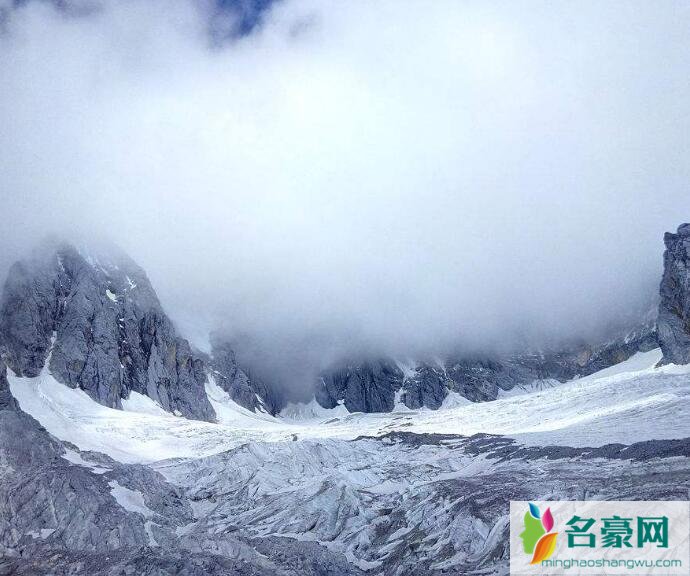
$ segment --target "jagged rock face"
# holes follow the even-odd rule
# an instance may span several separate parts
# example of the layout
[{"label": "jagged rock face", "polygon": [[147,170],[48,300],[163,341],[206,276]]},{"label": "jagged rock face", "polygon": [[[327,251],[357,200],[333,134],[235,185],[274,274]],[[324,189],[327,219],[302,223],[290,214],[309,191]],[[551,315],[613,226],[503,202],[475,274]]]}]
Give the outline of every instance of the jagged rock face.
[{"label": "jagged rock face", "polygon": [[414,376],[404,379],[402,387],[401,401],[409,408],[414,409],[425,407],[436,409],[440,408],[452,384],[444,369],[427,365],[422,365],[415,370]]},{"label": "jagged rock face", "polygon": [[0,358],[0,411],[4,410],[9,411],[14,411],[18,410],[18,405],[11,393],[6,376],[6,367]]},{"label": "jagged rock face", "polygon": [[533,372],[537,379],[555,379],[559,381],[564,381],[580,376],[586,376],[626,360],[636,353],[649,351],[659,346],[657,339],[656,326],[656,315],[650,315],[637,326],[619,331],[603,342],[594,343],[580,342],[571,344],[560,349],[520,355],[513,358],[514,362]]},{"label": "jagged rock face", "polygon": [[121,400],[134,391],[149,396],[167,410],[195,419],[213,420],[215,415],[204,391],[205,373],[203,362],[193,355],[187,341],[178,337],[171,322],[164,312],[144,271],[124,255],[115,253],[97,260],[83,255],[72,246],[64,244],[54,249],[43,249],[27,261],[16,263],[10,270],[0,306],[0,339],[4,342],[6,363],[18,376],[35,377],[40,373],[50,353],[50,371],[57,380],[69,386],[83,389],[95,400],[109,407],[121,408]]},{"label": "jagged rock face", "polygon": [[521,364],[519,357],[496,358],[477,358],[453,362],[448,368],[448,372],[454,384],[453,390],[468,399],[475,402],[493,400],[497,398],[500,390],[509,390],[518,385],[542,379],[537,370]]},{"label": "jagged rock face", "polygon": [[[166,472],[169,481],[187,488],[188,497],[209,514],[198,525],[196,539],[202,543],[210,532],[216,537],[244,532],[277,535],[286,544],[297,534],[318,541],[368,567],[367,574],[381,576],[417,574],[431,575],[508,574],[508,501],[537,499],[545,493],[553,499],[685,499],[690,480],[687,474],[689,440],[642,442],[634,445],[610,444],[602,447],[524,446],[509,438],[479,434],[472,437],[396,432],[384,437],[351,441],[329,440],[260,444],[249,443],[227,452],[201,459],[183,461]],[[479,459],[483,464],[478,470],[473,464]]]},{"label": "jagged rock face", "polygon": [[143,523],[130,522],[109,495],[107,482],[83,468],[71,465],[63,458],[64,448],[41,427],[36,420],[20,410],[15,402],[6,402],[9,395],[4,366],[0,366],[0,558],[4,550],[15,549],[31,539],[27,534],[40,534],[64,545],[82,548],[106,550],[128,544],[134,545],[145,535]]},{"label": "jagged rock face", "polygon": [[[101,454],[81,452],[51,437],[39,423],[12,403],[6,401],[9,396],[4,364],[0,368],[0,574],[171,574],[175,573],[222,574],[226,573],[255,574],[253,570],[241,571],[230,560],[218,566],[211,562],[212,570],[186,571],[199,562],[190,561],[191,553],[180,554],[175,530],[194,522],[191,506],[178,489],[165,482],[162,476],[145,466],[120,464]],[[116,500],[114,487],[126,495],[139,495],[143,505],[139,511],[128,503],[126,496]],[[168,568],[156,571],[157,564]]]},{"label": "jagged rock face", "polygon": [[400,401],[410,409],[426,408],[439,409],[449,392],[454,392],[474,402],[495,400],[501,391],[538,382],[558,380],[562,382],[580,376],[585,376],[625,360],[637,352],[651,350],[657,346],[654,318],[650,316],[637,326],[617,332],[608,340],[594,344],[579,342],[554,350],[529,351],[507,355],[450,357],[446,359],[442,366],[427,362],[419,362],[411,374],[404,374],[393,361],[385,359],[333,369],[321,375],[316,385],[316,400],[322,407],[331,408],[342,402],[352,412],[376,412],[391,411],[394,406],[396,393],[400,391]]},{"label": "jagged rock face", "polygon": [[668,363],[681,364],[690,364],[690,224],[686,223],[679,227],[676,234],[666,233],[664,237],[666,248],[664,255],[664,271],[660,288],[660,298],[658,321],[658,333],[659,343],[663,352],[663,360]]},{"label": "jagged rock face", "polygon": [[257,378],[252,377],[238,365],[235,353],[229,344],[216,337],[212,341],[212,354],[211,365],[216,383],[225,390],[233,401],[246,408],[253,411],[259,410],[274,414],[280,409],[280,402],[273,391]]},{"label": "jagged rock face", "polygon": [[316,389],[316,399],[323,407],[332,408],[338,405],[341,400],[350,412],[388,412],[393,410],[395,394],[401,387],[403,380],[403,373],[394,363],[384,360],[365,362],[358,365],[342,366],[322,375]]}]

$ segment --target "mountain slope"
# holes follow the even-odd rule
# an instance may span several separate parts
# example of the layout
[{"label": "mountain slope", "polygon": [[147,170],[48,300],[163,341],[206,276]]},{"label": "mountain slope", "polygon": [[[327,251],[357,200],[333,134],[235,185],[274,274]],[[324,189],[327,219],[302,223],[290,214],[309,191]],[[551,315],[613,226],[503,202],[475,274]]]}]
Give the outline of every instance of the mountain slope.
[{"label": "mountain slope", "polygon": [[229,396],[236,403],[254,412],[259,411],[275,414],[280,408],[280,403],[276,396],[275,391],[268,387],[258,379],[251,376],[239,366],[235,353],[229,343],[215,335],[211,338],[212,354],[208,362],[213,372],[214,380]]},{"label": "mountain slope", "polygon": [[0,546],[0,570],[23,574],[149,574],[335,575],[508,574],[507,516],[510,499],[684,499],[690,489],[690,425],[686,367],[657,367],[659,350],[637,356],[606,372],[533,393],[525,393],[486,403],[471,403],[451,409],[409,411],[387,414],[340,414],[308,421],[291,421],[252,412],[216,395],[227,411],[226,425],[189,420],[166,413],[144,396],[124,402],[124,411],[101,406],[83,391],[55,382],[45,368],[37,378],[8,377],[15,403],[0,376]]},{"label": "mountain slope", "polygon": [[[199,385],[218,422],[209,422],[172,415],[148,386],[131,387],[126,377],[111,381],[118,395],[103,395],[102,378],[92,388],[71,377],[82,334],[87,358],[99,370],[130,342],[111,341],[112,311],[132,313],[145,333],[147,312],[159,314],[157,300],[145,306],[135,295],[126,307],[114,306],[139,285],[129,273],[116,282],[124,267],[81,259],[65,264],[64,253],[47,267],[56,274],[17,274],[6,301],[9,322],[4,318],[5,356],[14,369],[7,371],[0,358],[0,572],[15,574],[107,574],[285,576],[340,576],[503,575],[508,573],[508,506],[510,500],[608,499],[685,500],[690,489],[690,365],[661,364],[662,350],[631,353],[646,346],[644,330],[581,354],[574,348],[561,353],[494,359],[474,359],[412,367],[393,363],[343,366],[331,381],[333,408],[292,405],[276,417],[254,391],[256,386],[227,349],[224,357],[198,358]],[[470,402],[460,395],[470,395],[499,397],[493,402]],[[566,382],[536,380],[534,374],[559,374]],[[391,412],[350,412],[358,404]],[[567,379],[566,374],[581,375],[603,364],[609,367],[584,377]],[[181,382],[162,382],[171,397]],[[160,346],[136,345],[157,353]],[[94,314],[68,321],[85,310]],[[424,407],[431,397],[441,406]]]},{"label": "mountain slope", "polygon": [[492,401],[498,398],[502,392],[537,382],[552,381],[564,382],[578,376],[586,376],[626,360],[638,352],[646,352],[658,347],[656,336],[655,315],[648,313],[635,321],[632,325],[612,331],[608,338],[592,342],[579,341],[548,349],[527,350],[508,354],[463,355],[452,356],[432,362],[425,360],[404,364],[383,358],[342,364],[325,371],[319,376],[315,385],[315,399],[323,408],[333,408],[341,404],[351,412],[391,412],[397,400],[411,409],[426,408],[439,409],[449,394],[454,393],[474,402]]},{"label": "mountain slope", "polygon": [[57,383],[47,371],[32,380],[9,375],[10,388],[22,409],[30,414],[53,435],[76,445],[81,449],[102,452],[122,461],[147,463],[168,458],[189,458],[211,455],[249,442],[336,439],[351,440],[361,436],[381,437],[392,432],[404,432],[471,436],[479,433],[502,434],[532,445],[599,446],[612,442],[627,444],[652,439],[661,440],[690,437],[690,388],[686,385],[690,367],[667,366],[655,368],[661,356],[659,349],[634,357],[602,373],[533,392],[523,391],[492,402],[460,404],[436,410],[403,410],[390,413],[348,413],[341,408],[323,411],[316,417],[278,417],[252,412],[238,405],[210,380],[207,388],[218,416],[219,424],[188,420],[166,413],[144,396],[135,396],[139,402],[124,401],[124,412],[99,405],[85,393]]},{"label": "mountain slope", "polygon": [[97,256],[83,254],[69,244],[44,245],[26,261],[17,263],[10,269],[0,304],[0,339],[3,343],[8,367],[18,375],[35,378],[48,360],[50,371],[57,380],[73,388],[80,388],[103,405],[120,408],[122,400],[134,392],[147,395],[166,410],[197,419],[213,420],[214,414],[204,392],[204,365],[192,352],[188,342],[177,335],[172,323],[163,310],[145,272],[127,257],[113,249]]}]

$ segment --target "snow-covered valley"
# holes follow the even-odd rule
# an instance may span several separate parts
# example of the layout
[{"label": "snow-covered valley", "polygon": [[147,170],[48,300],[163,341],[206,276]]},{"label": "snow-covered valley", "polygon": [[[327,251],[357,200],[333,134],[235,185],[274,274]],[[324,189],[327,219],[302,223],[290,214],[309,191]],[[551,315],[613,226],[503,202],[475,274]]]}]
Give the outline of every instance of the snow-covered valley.
[{"label": "snow-covered valley", "polygon": [[[608,575],[690,576],[666,572],[690,553],[683,515],[690,497],[690,59],[690,1],[571,2],[429,1],[337,2],[330,0],[0,0],[0,377],[0,576],[479,576],[592,575],[590,559]],[[664,572],[631,570],[658,560]],[[631,554],[614,567],[615,547]]]},{"label": "snow-covered valley", "polygon": [[210,378],[205,388],[218,419],[218,424],[189,420],[166,412],[147,397],[133,392],[123,403],[123,410],[109,408],[95,402],[84,391],[59,384],[45,369],[37,378],[21,378],[8,374],[11,390],[23,410],[33,416],[55,437],[71,442],[82,450],[101,452],[123,462],[149,463],[166,459],[208,456],[251,442],[282,442],[298,440],[352,439],[362,436],[377,437],[394,432],[412,432],[420,434],[447,434],[468,436],[479,433],[506,435],[532,445],[600,446],[610,443],[632,443],[646,440],[690,437],[690,367],[670,366],[655,368],[661,357],[659,350],[652,350],[590,376],[534,392],[518,391],[496,401],[481,403],[458,401],[456,406],[433,411],[428,409],[413,411],[403,407],[391,413],[371,414],[349,413],[343,407],[327,410],[315,404],[288,407],[279,417],[252,412],[238,405]]},{"label": "snow-covered valley", "polygon": [[[690,368],[674,366],[656,367],[661,353],[654,349],[596,374],[536,391],[515,391],[496,401],[483,403],[456,402],[437,411],[400,409],[386,414],[350,414],[342,407],[327,411],[315,404],[291,406],[278,417],[250,411],[232,402],[211,377],[205,388],[219,423],[195,421],[165,412],[149,398],[132,392],[119,411],[94,402],[84,391],[58,384],[45,368],[37,378],[8,377],[11,391],[22,410],[34,417],[52,436],[66,443],[55,449],[62,464],[54,464],[67,479],[86,474],[94,485],[92,498],[105,499],[118,516],[113,521],[134,531],[125,539],[145,556],[159,550],[167,563],[170,550],[183,550],[208,573],[269,574],[502,574],[507,572],[507,503],[512,499],[686,499],[690,494],[689,453],[690,421],[688,417]],[[36,513],[16,535],[26,546],[63,546],[72,529],[53,517]],[[114,555],[110,560],[113,574],[123,566]],[[129,567],[133,557],[120,559]]]}]

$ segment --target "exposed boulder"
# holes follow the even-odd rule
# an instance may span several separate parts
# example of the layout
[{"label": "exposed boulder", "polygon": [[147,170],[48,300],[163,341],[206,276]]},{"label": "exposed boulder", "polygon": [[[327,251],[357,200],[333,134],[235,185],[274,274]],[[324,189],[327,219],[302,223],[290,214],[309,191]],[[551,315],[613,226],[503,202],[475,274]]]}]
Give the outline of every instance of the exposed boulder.
[{"label": "exposed boulder", "polygon": [[690,364],[690,224],[686,223],[679,227],[676,234],[666,233],[664,239],[666,249],[664,255],[664,270],[660,288],[660,299],[657,326],[659,343],[663,353],[663,361],[667,363],[682,364]]},{"label": "exposed boulder", "polygon": [[0,304],[0,337],[6,349],[5,357],[8,367],[20,376],[36,377],[49,359],[49,371],[59,381],[71,387],[83,389],[95,400],[109,407],[119,408],[132,391],[147,395],[166,410],[192,418],[213,421],[215,415],[204,390],[205,372],[202,360],[192,353],[188,342],[177,335],[172,323],[164,312],[144,271],[125,255],[111,247],[95,256],[83,253],[67,243],[44,245],[28,259],[14,264],[10,269]]}]

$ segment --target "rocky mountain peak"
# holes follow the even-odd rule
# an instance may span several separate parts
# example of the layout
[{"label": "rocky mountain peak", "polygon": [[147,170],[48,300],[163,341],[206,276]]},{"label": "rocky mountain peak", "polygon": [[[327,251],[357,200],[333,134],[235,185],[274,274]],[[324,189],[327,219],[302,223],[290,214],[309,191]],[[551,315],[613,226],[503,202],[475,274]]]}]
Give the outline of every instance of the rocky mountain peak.
[{"label": "rocky mountain peak", "polygon": [[664,270],[660,288],[660,296],[659,311],[657,323],[659,343],[663,352],[663,361],[667,363],[682,364],[690,364],[690,222],[680,225],[676,233],[665,233],[664,240],[666,248],[664,255]]},{"label": "rocky mountain peak", "polygon": [[690,223],[686,223],[682,224],[678,227],[676,235],[678,236],[685,237],[690,237]]},{"label": "rocky mountain peak", "polygon": [[63,384],[86,391],[95,400],[107,406],[121,408],[121,400],[133,392],[147,395],[167,410],[192,418],[213,420],[215,415],[204,390],[205,374],[203,362],[192,353],[189,342],[178,336],[172,323],[161,307],[155,292],[144,271],[117,248],[87,252],[65,242],[45,243],[27,259],[16,263],[10,269],[0,304],[0,339],[3,343],[5,363],[19,376],[37,377],[48,361],[51,374]]}]

